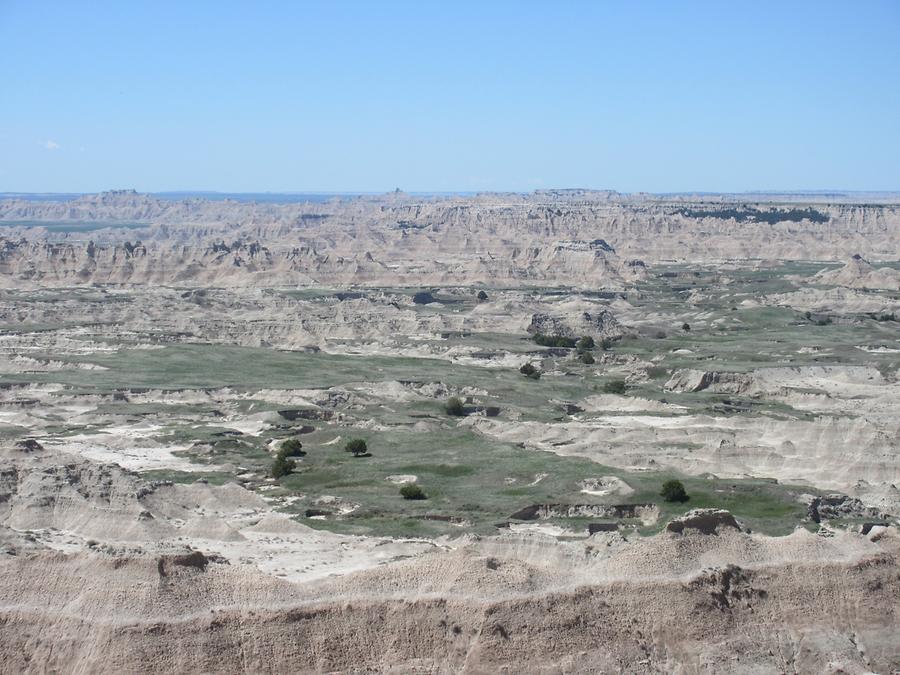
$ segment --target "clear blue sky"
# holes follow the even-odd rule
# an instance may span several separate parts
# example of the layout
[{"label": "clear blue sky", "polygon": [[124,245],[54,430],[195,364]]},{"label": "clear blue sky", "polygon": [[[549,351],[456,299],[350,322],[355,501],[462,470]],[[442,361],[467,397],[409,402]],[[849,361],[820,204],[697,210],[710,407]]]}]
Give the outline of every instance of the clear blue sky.
[{"label": "clear blue sky", "polygon": [[97,191],[102,189],[260,191],[382,191],[399,187],[411,191],[523,190],[552,187],[584,187],[655,191],[844,188],[900,191],[900,1],[718,2],[501,2],[429,1],[303,2],[0,0],[0,191]]}]

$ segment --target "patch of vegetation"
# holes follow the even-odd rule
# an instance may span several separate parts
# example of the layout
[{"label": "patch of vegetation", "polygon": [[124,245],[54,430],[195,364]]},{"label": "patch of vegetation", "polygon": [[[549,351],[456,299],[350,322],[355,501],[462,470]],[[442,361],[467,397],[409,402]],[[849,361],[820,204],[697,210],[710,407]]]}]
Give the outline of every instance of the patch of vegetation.
[{"label": "patch of vegetation", "polygon": [[296,467],[296,461],[279,453],[273,462],[271,468],[271,476],[277,479],[292,473]]},{"label": "patch of vegetation", "polygon": [[605,393],[620,395],[626,394],[627,386],[624,380],[613,380],[604,384],[603,389]]},{"label": "patch of vegetation", "polygon": [[869,316],[874,320],[878,322],[898,322],[894,312],[889,313],[891,314],[884,313],[880,315],[873,313]]},{"label": "patch of vegetation", "polygon": [[303,457],[306,453],[301,449],[303,448],[302,444],[299,440],[291,438],[281,443],[279,454],[288,457]]},{"label": "patch of vegetation", "polygon": [[701,219],[711,217],[725,220],[732,219],[739,223],[748,222],[766,223],[771,225],[781,222],[800,222],[804,220],[808,220],[814,223],[826,223],[829,219],[827,215],[813,208],[799,209],[800,208],[763,210],[752,207],[722,208],[694,208],[687,207],[677,209],[673,212],[688,218]]},{"label": "patch of vegetation", "polygon": [[400,489],[400,493],[403,498],[407,500],[422,500],[427,499],[427,495],[425,493],[418,485],[412,484],[405,484]]},{"label": "patch of vegetation", "polygon": [[579,358],[581,362],[587,365],[591,365],[595,363],[595,359],[591,353],[587,351],[580,353]]},{"label": "patch of vegetation", "polygon": [[354,457],[371,456],[368,450],[366,441],[362,439],[351,439],[345,446],[345,451],[351,453]]},{"label": "patch of vegetation", "polygon": [[669,479],[663,483],[660,494],[667,502],[677,502],[682,503],[687,501],[689,497],[682,482],[676,479]]},{"label": "patch of vegetation", "polygon": [[520,367],[519,372],[527,377],[537,380],[541,378],[541,372],[537,369],[530,363],[525,363]]},{"label": "patch of vegetation", "polygon": [[532,338],[535,343],[541,346],[547,347],[566,348],[574,348],[577,342],[575,339],[559,335],[548,335],[537,333]]},{"label": "patch of vegetation", "polygon": [[466,415],[465,407],[461,399],[457,397],[452,397],[445,403],[445,412],[451,416],[461,417]]},{"label": "patch of vegetation", "polygon": [[576,348],[580,351],[586,351],[594,349],[595,343],[591,336],[584,336],[578,340],[576,344]]}]

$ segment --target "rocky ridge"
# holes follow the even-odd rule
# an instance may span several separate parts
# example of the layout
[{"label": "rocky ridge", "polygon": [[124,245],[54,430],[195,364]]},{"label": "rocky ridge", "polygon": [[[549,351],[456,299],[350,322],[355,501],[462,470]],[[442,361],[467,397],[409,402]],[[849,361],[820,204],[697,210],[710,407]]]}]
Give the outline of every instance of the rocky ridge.
[{"label": "rocky ridge", "polygon": [[396,285],[497,283],[519,285],[552,284],[617,288],[644,275],[643,261],[679,260],[696,262],[735,259],[842,259],[850,249],[874,259],[892,259],[900,243],[900,207],[889,205],[818,204],[792,209],[769,204],[722,206],[719,201],[689,203],[618,196],[612,201],[602,193],[546,193],[460,197],[413,198],[400,194],[309,204],[267,204],[195,199],[175,201],[130,192],[90,195],[63,202],[0,200],[0,222],[91,223],[97,231],[62,232],[38,227],[12,227],[0,242],[0,276],[7,284],[29,282],[50,285],[90,283],[137,283],[255,285]]}]

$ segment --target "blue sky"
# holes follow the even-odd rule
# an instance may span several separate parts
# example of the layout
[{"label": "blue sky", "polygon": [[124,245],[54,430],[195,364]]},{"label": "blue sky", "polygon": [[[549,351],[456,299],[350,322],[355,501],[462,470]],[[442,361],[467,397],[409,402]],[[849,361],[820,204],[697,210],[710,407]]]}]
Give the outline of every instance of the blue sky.
[{"label": "blue sky", "polygon": [[900,2],[673,2],[431,2],[227,2],[104,2],[0,0],[0,191],[97,191],[102,189],[260,191],[458,191],[583,187],[654,191],[790,189],[900,190]]}]

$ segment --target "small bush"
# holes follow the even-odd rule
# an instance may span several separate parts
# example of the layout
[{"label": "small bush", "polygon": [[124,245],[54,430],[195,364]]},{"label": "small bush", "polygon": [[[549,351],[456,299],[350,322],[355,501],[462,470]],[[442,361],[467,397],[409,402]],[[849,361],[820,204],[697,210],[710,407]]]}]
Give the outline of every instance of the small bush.
[{"label": "small bush", "polygon": [[400,493],[403,498],[407,500],[422,500],[427,499],[427,496],[419,486],[414,484],[405,484],[400,489]]},{"label": "small bush", "polygon": [[530,363],[525,363],[520,367],[519,372],[524,375],[530,376],[538,370]]},{"label": "small bush", "polygon": [[302,449],[302,443],[296,439],[288,439],[281,444],[278,454],[287,457],[298,457],[303,456],[306,454]]},{"label": "small bush", "polygon": [[576,346],[580,351],[585,351],[594,349],[595,343],[591,336],[584,336],[577,341]]},{"label": "small bush", "polygon": [[587,365],[591,365],[595,363],[595,359],[590,352],[584,351],[580,356],[581,362]]},{"label": "small bush", "polygon": [[688,501],[689,497],[681,481],[674,479],[670,479],[663,483],[660,495],[668,502],[683,502]]},{"label": "small bush", "polygon": [[296,467],[296,462],[292,459],[278,454],[273,462],[271,469],[271,473],[274,478],[280,478],[293,472]]},{"label": "small bush", "polygon": [[353,439],[348,442],[345,447],[345,451],[352,453],[356,457],[362,456],[368,454],[368,450],[366,441],[362,439]]},{"label": "small bush", "polygon": [[483,302],[488,300],[488,296],[484,290],[480,290],[477,295],[477,299],[479,302]]},{"label": "small bush", "polygon": [[692,329],[691,328],[689,324],[685,322],[686,323],[683,323],[681,327],[682,331],[687,332],[688,332]]},{"label": "small bush", "polygon": [[462,400],[457,397],[452,397],[446,402],[445,409],[447,415],[459,417],[465,416],[465,409]]},{"label": "small bush", "polygon": [[603,338],[601,342],[601,350],[606,351],[612,349],[615,341],[611,338]]},{"label": "small bush", "polygon": [[605,393],[621,395],[625,393],[627,388],[626,384],[624,380],[615,380],[607,382],[604,386]]}]

